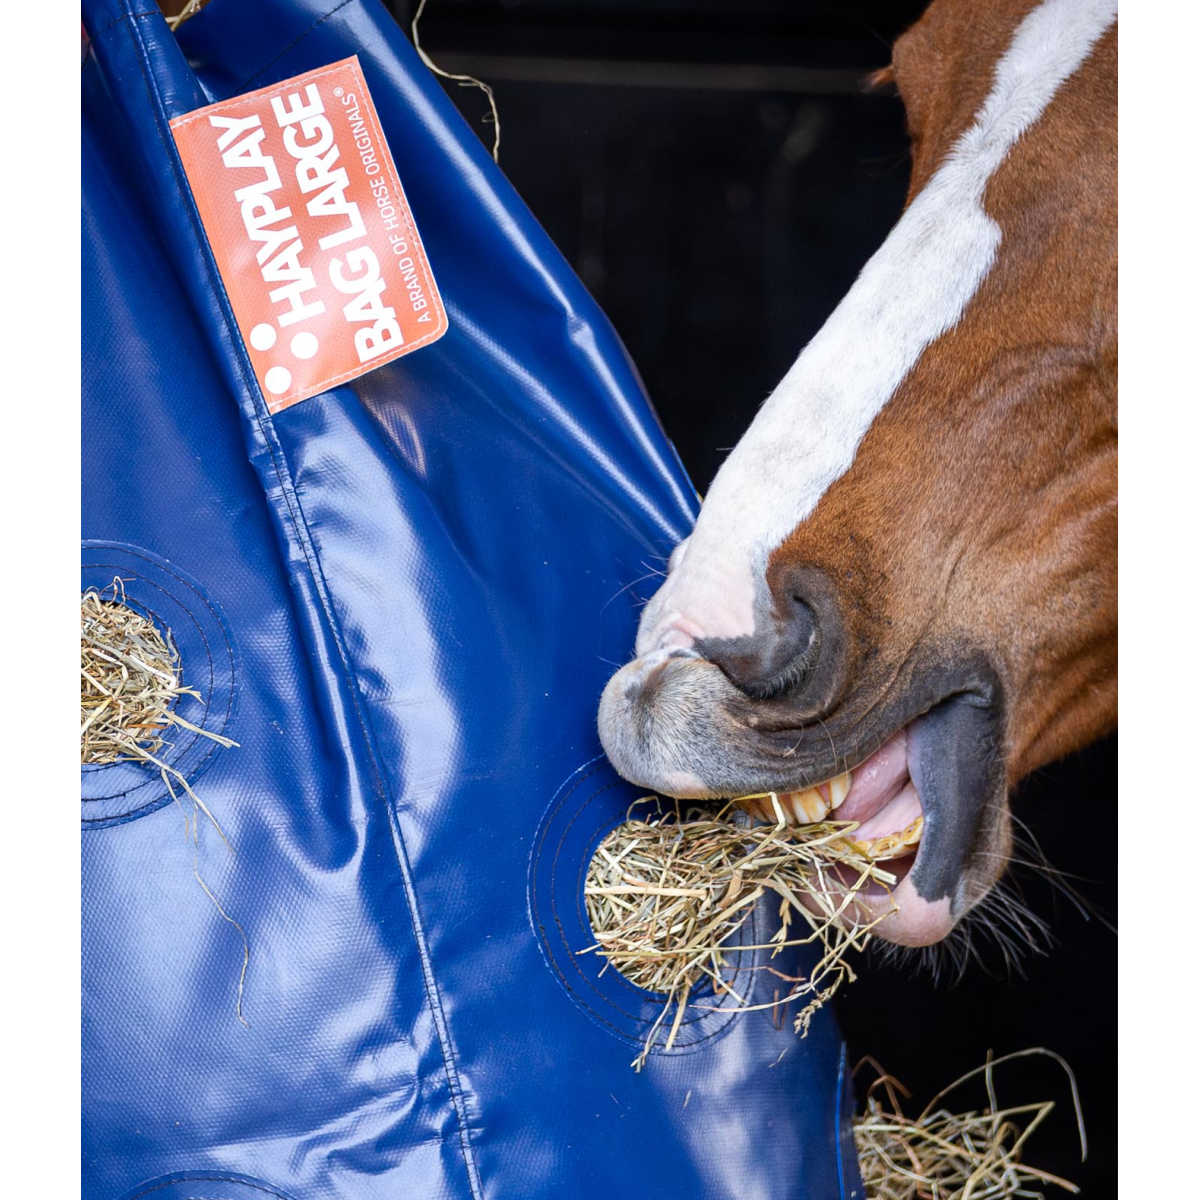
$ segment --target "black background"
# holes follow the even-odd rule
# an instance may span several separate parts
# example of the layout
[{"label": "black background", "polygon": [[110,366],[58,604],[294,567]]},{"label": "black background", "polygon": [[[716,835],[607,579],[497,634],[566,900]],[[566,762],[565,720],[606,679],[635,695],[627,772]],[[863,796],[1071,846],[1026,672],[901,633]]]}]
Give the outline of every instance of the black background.
[{"label": "black background", "polygon": [[[424,45],[444,69],[474,73],[494,86],[502,123],[501,167],[612,320],[640,370],[667,431],[701,492],[760,404],[838,301],[901,212],[910,167],[901,106],[895,95],[864,92],[862,77],[889,61],[891,41],[923,10],[924,2],[743,0],[737,5],[709,0],[431,0],[420,26]],[[1047,953],[1022,953],[1017,971],[985,936],[975,938],[980,956],[961,977],[937,980],[917,962],[871,963],[837,1003],[852,1057],[871,1054],[907,1084],[920,1103],[987,1055],[1043,1045],[1065,1055],[1078,1075],[1092,1152],[1081,1166],[1065,1086],[1052,1066],[1025,1059],[1000,1075],[1002,1103],[1057,1098],[1054,1119],[1029,1149],[1029,1161],[1079,1182],[1093,1200],[1115,1194],[1115,789],[1116,743],[1115,737],[1036,774],[1014,796],[1014,809],[1083,901],[1088,916],[1030,868],[1014,868],[1011,879],[1054,932]],[[448,91],[490,146],[482,94],[448,83]],[[406,27],[415,5],[398,0],[392,7]]]}]

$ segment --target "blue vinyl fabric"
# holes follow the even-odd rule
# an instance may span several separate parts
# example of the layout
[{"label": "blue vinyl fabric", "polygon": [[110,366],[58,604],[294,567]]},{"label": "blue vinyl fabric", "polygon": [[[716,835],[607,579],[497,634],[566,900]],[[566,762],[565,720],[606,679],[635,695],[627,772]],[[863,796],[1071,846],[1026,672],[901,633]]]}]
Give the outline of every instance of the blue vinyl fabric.
[{"label": "blue vinyl fabric", "polygon": [[[659,1005],[587,956],[580,887],[589,854],[637,795],[600,759],[594,712],[603,682],[633,644],[638,586],[692,523],[696,498],[611,328],[376,0],[214,0],[175,37],[150,3],[88,0],[83,15],[92,43],[83,71],[84,587],[123,579],[129,602],[171,629],[196,698],[184,698],[180,715],[238,744],[176,734],[166,754],[225,829],[231,853],[202,815],[197,846],[157,773],[135,763],[82,769],[84,1196],[216,1200],[352,1198],[834,1198],[861,1192],[847,1125],[844,1052],[826,1011],[803,1041],[762,1014],[730,1014],[717,1002],[688,1014],[677,1046],[636,1074],[629,1066]],[[441,341],[270,418],[253,378],[168,133],[168,118],[357,53],[450,315]],[[242,937],[202,892],[198,872],[250,946],[242,1024],[236,1011]]]}]

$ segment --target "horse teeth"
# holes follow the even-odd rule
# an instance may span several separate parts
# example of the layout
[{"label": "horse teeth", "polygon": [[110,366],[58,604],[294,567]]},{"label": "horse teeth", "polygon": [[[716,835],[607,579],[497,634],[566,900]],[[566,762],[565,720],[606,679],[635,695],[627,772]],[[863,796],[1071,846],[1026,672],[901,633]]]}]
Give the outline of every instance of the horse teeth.
[{"label": "horse teeth", "polygon": [[[798,791],[770,793],[762,796],[747,797],[738,801],[739,805],[753,816],[773,822],[778,820],[775,803],[776,799],[787,823],[802,824],[815,823],[825,820],[831,812],[843,803],[851,790],[853,773],[847,771],[822,785]],[[821,789],[826,789],[829,794],[827,800]]]},{"label": "horse teeth", "polygon": [[919,843],[923,833],[924,820],[923,815],[918,815],[910,825],[900,834],[901,844],[905,846],[911,846]]},{"label": "horse teeth", "polygon": [[[830,811],[830,805],[817,788],[810,788],[803,791],[790,793],[786,798],[790,802],[791,812],[798,824],[823,821]],[[785,798],[780,796],[782,802]]]},{"label": "horse teeth", "polygon": [[852,840],[851,844],[866,857],[872,859],[885,859],[898,856],[899,851],[919,844],[923,831],[924,820],[922,815],[918,815],[904,830],[866,841],[860,840]]},{"label": "horse teeth", "polygon": [[737,801],[739,806],[753,817],[762,820],[776,823],[778,819],[772,801],[772,794],[768,793],[767,795],[746,797]]},{"label": "horse teeth", "polygon": [[830,810],[837,809],[844,801],[850,792],[852,784],[852,773],[848,771],[829,781],[830,801]]}]

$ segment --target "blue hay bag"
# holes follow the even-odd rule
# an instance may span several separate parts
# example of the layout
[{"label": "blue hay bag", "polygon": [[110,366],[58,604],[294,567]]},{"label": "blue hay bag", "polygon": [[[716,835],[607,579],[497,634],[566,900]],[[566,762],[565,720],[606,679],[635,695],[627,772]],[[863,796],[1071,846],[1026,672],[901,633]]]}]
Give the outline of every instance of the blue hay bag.
[{"label": "blue hay bag", "polygon": [[[605,679],[632,648],[640,585],[692,524],[697,499],[612,329],[376,0],[214,0],[174,36],[152,3],[88,0],[83,13],[91,44],[83,70],[84,328],[84,588],[123,580],[129,604],[172,631],[189,687],[179,715],[237,746],[176,729],[165,755],[223,826],[231,851],[202,816],[195,846],[159,772],[138,762],[83,767],[83,1195],[96,1200],[395,1200],[399,1198],[809,1200],[862,1195],[849,1130],[844,1049],[827,1009],[803,1041],[763,1013],[735,1014],[717,1000],[691,1010],[670,1053],[657,1049],[640,1075],[629,1066],[661,1005],[589,956],[581,884],[592,849],[638,796],[600,757],[594,710]],[[255,380],[167,126],[172,117],[357,54],[448,310],[449,330],[438,342],[271,416]],[[250,948],[240,1022],[237,1011],[243,940]]]}]

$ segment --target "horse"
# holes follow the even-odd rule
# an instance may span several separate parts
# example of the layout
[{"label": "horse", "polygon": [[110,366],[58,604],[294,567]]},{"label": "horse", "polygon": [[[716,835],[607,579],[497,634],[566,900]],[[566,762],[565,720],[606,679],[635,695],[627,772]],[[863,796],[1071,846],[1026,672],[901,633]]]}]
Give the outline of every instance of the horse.
[{"label": "horse", "polygon": [[603,748],[620,774],[638,784],[675,797],[733,797],[774,791],[791,821],[858,821],[857,839],[886,839],[895,889],[870,887],[856,898],[856,913],[888,941],[909,947],[938,943],[990,892],[1012,856],[1011,790],[1028,773],[1110,731],[1116,723],[1116,263],[1117,25],[1112,0],[936,0],[900,39],[876,83],[894,83],[905,106],[912,153],[910,190],[899,222],[766,401],[717,474],[692,531],[670,554],[664,581],[642,611],[632,660],[613,674],[600,699],[598,723]]}]

